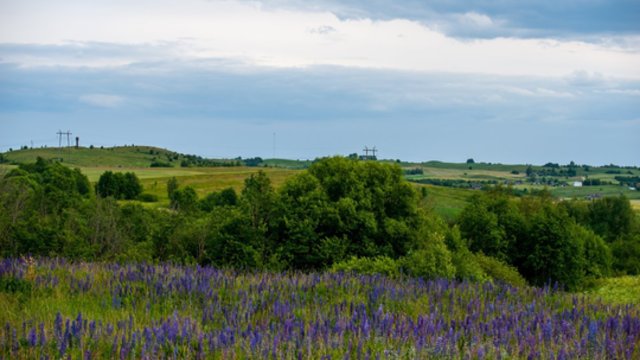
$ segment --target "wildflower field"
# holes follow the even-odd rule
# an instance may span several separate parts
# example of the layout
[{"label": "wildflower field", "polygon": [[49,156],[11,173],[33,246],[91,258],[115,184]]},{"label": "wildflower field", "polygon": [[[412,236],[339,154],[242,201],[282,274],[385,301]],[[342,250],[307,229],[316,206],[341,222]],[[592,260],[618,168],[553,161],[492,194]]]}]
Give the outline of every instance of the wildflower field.
[{"label": "wildflower field", "polygon": [[0,359],[25,358],[114,358],[317,359],[394,359],[433,358],[490,359],[549,358],[640,359],[640,309],[634,305],[610,305],[582,295],[567,294],[552,288],[513,287],[501,284],[460,282],[443,280],[402,279],[334,273],[295,273],[239,272],[205,267],[137,264],[123,265],[104,263],[70,263],[63,259],[5,259],[0,262]]}]

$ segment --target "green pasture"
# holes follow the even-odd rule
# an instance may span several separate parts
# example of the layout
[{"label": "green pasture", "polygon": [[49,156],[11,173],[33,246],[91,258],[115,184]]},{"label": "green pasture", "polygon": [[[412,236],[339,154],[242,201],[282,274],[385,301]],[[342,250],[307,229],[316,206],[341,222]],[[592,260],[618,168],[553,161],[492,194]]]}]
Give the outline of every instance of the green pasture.
[{"label": "green pasture", "polygon": [[632,190],[625,186],[615,185],[604,185],[600,186],[592,186],[574,187],[572,186],[548,188],[554,196],[562,198],[582,198],[593,195],[598,195],[603,197],[610,196],[618,196],[623,195],[630,199],[640,199],[640,191]]},{"label": "green pasture", "polygon": [[463,209],[466,205],[468,200],[476,191],[468,189],[464,189],[420,184],[414,184],[418,189],[425,188],[426,190],[426,196],[421,199],[421,205],[427,209],[432,210],[449,221],[453,220]]},{"label": "green pasture", "polygon": [[169,163],[168,156],[175,154],[168,150],[154,147],[144,146],[131,146],[125,146],[105,148],[72,147],[56,148],[38,148],[22,150],[16,150],[4,153],[6,159],[19,163],[24,163],[35,162],[38,156],[47,159],[56,159],[61,160],[65,164],[83,167],[93,167],[97,166],[108,167],[149,167],[152,161],[156,160]]}]

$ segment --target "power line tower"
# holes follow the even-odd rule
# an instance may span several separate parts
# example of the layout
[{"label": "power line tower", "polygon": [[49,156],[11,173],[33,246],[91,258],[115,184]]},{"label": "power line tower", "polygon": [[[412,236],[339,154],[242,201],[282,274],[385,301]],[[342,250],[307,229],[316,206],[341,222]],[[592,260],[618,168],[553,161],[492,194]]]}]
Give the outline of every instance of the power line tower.
[{"label": "power line tower", "polygon": [[59,148],[63,147],[62,146],[62,135],[64,134],[60,129],[56,134],[58,135],[59,143]]},{"label": "power line tower", "polygon": [[363,148],[364,154],[365,155],[361,156],[361,159],[366,160],[376,160],[376,154],[378,151],[378,150],[375,146],[372,148],[367,147],[369,146],[365,146],[364,150]]},{"label": "power line tower", "polygon": [[70,137],[72,134],[68,129],[66,133],[63,133],[66,135],[67,139],[67,147],[70,147],[71,145]]}]

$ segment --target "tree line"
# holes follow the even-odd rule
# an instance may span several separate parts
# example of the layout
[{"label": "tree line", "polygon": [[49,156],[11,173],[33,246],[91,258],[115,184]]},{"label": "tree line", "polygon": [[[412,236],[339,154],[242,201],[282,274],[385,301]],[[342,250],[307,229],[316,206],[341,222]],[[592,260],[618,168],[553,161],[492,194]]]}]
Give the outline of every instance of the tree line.
[{"label": "tree line", "polygon": [[640,231],[636,216],[625,198],[605,198],[591,202],[573,201],[558,202],[546,193],[530,196],[514,197],[508,189],[499,187],[475,195],[456,221],[450,224],[432,212],[419,206],[423,192],[418,192],[404,178],[401,169],[395,165],[338,157],[319,160],[275,190],[265,172],[259,172],[247,178],[240,194],[230,188],[199,197],[195,190],[173,178],[167,182],[170,209],[148,209],[135,202],[117,202],[121,199],[136,198],[142,190],[134,174],[105,173],[94,187],[80,171],[40,159],[35,164],[21,165],[0,178],[0,257],[26,255],[62,256],[72,259],[122,261],[167,261],[203,264],[244,269],[300,270],[304,271],[326,269],[403,274],[430,278],[441,277],[480,280],[496,279],[518,284],[526,282],[537,285],[557,280],[569,288],[578,288],[592,278],[624,273],[640,274]]}]

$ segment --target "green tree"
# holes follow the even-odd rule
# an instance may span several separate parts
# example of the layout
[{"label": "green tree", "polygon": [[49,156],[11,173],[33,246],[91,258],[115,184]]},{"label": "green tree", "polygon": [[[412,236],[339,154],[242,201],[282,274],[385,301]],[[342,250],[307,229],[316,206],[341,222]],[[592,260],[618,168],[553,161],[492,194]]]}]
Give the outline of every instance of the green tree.
[{"label": "green tree", "polygon": [[198,197],[196,192],[194,188],[188,185],[187,187],[173,191],[170,206],[172,209],[183,212],[190,212],[198,209]]},{"label": "green tree", "polygon": [[526,235],[519,239],[517,246],[520,251],[519,256],[522,260],[517,266],[523,275],[533,284],[539,286],[549,282],[557,281],[571,289],[575,289],[582,281],[585,275],[584,266],[585,262],[584,249],[582,241],[575,232],[575,223],[566,213],[555,207],[549,202],[544,202],[539,210],[533,214],[529,220]]},{"label": "green tree", "polygon": [[273,250],[274,245],[269,237],[270,225],[275,207],[275,192],[267,175],[262,170],[246,179],[242,193],[241,204],[250,220],[250,228],[252,236],[250,243],[259,254],[261,264],[266,264]]},{"label": "green tree", "polygon": [[610,243],[621,237],[632,233],[636,216],[632,208],[628,199],[623,196],[619,197],[607,197],[592,201],[589,205],[588,225],[594,232],[602,237]]},{"label": "green tree", "polygon": [[171,177],[167,182],[167,194],[171,204],[172,203],[174,202],[174,195],[176,191],[179,187],[178,181],[177,181],[176,177]]},{"label": "green tree", "polygon": [[105,171],[100,177],[96,185],[96,193],[100,196],[104,198],[111,196],[117,198],[119,191],[119,182],[116,178],[114,173],[111,171]]}]

